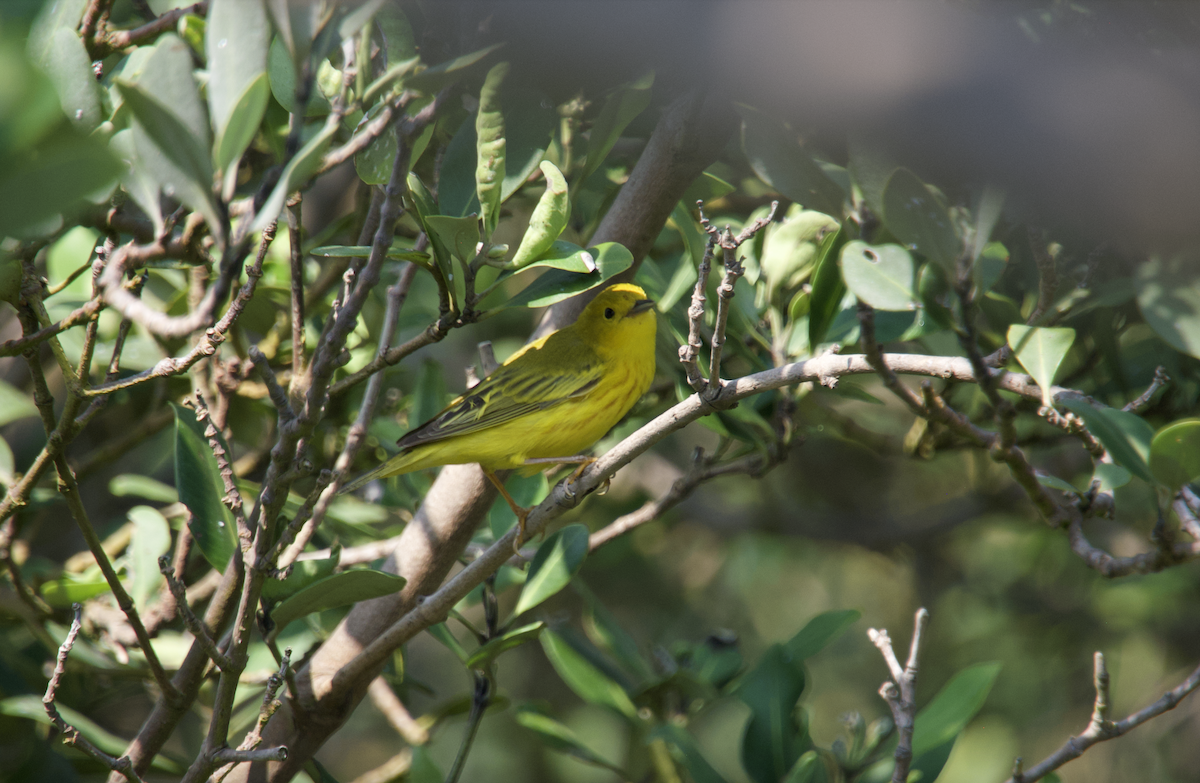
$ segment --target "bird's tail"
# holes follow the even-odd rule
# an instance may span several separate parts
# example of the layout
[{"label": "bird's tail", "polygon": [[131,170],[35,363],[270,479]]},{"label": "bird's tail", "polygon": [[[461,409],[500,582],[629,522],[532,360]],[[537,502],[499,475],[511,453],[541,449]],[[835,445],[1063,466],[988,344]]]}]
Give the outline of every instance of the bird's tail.
[{"label": "bird's tail", "polygon": [[404,451],[392,457],[388,461],[358,477],[340,489],[338,494],[345,494],[355,491],[376,479],[383,478],[411,471],[423,467],[421,457],[411,451]]}]

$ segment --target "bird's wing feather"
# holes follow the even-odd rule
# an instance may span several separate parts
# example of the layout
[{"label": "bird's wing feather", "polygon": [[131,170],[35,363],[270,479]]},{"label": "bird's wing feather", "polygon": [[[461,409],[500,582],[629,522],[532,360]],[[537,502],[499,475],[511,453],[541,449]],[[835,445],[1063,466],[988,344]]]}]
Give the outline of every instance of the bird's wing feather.
[{"label": "bird's wing feather", "polygon": [[581,360],[550,368],[530,356],[523,361],[502,366],[466,394],[453,401],[438,416],[402,437],[396,444],[403,449],[488,429],[536,411],[544,410],[588,393],[600,382],[603,370],[601,362]]}]

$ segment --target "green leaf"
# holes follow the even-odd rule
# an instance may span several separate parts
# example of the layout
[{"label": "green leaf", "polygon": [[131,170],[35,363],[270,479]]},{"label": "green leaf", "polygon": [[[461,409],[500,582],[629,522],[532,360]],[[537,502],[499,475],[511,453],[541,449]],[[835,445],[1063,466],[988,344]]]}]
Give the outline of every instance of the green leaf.
[{"label": "green leaf", "polygon": [[1138,305],[1147,324],[1165,341],[1177,350],[1196,358],[1200,358],[1200,272],[1200,261],[1194,253],[1182,253],[1169,259],[1153,257],[1147,262],[1139,266],[1136,280]]},{"label": "green leaf", "polygon": [[497,283],[501,282],[528,270],[539,268],[550,268],[563,270],[576,274],[587,274],[596,270],[597,266],[595,261],[590,252],[579,246],[563,240],[556,240],[549,249],[535,260],[527,264],[519,270],[513,269],[505,269],[497,278]]},{"label": "green leaf", "polygon": [[[119,757],[125,753],[128,741],[110,733],[81,713],[57,701],[55,706],[64,720],[79,731],[85,738],[102,751],[115,757]],[[11,696],[0,701],[0,714],[31,720],[48,727],[53,725],[38,694]],[[153,766],[158,769],[176,774],[183,771],[178,765],[158,755],[154,761]]]},{"label": "green leaf", "polygon": [[751,167],[761,179],[783,195],[809,209],[835,216],[842,214],[846,193],[804,150],[795,132],[787,125],[748,106],[737,104],[736,108],[742,119],[742,146]]},{"label": "green leaf", "polygon": [[604,674],[556,633],[547,629],[541,634],[540,641],[547,657],[557,673],[574,692],[586,702],[611,708],[632,721],[636,716],[636,709],[626,693],[618,684]]},{"label": "green leaf", "polygon": [[500,307],[545,307],[601,285],[614,276],[630,268],[633,263],[632,254],[623,246],[616,243],[605,243],[587,249],[596,264],[597,270],[584,275],[562,270],[551,270],[539,276],[536,280]]},{"label": "green leaf", "polygon": [[258,130],[268,103],[269,87],[266,74],[262,73],[254,80],[247,84],[243,93],[239,96],[226,125],[219,129],[215,144],[214,157],[216,164],[224,173],[223,195],[227,198],[232,198],[237,182],[237,165],[243,153],[252,141]]},{"label": "green leaf", "polygon": [[293,564],[291,573],[283,580],[268,578],[263,584],[261,595],[265,601],[277,602],[287,598],[312,584],[333,574],[340,560],[340,547],[335,545],[333,553],[330,557],[312,560],[299,560]]},{"label": "green leaf", "polygon": [[939,197],[909,170],[900,168],[890,176],[883,194],[883,220],[888,229],[903,243],[913,247],[952,275],[962,245],[946,208]]},{"label": "green leaf", "polygon": [[789,655],[796,660],[803,660],[815,655],[840,636],[853,624],[861,618],[861,613],[856,610],[832,610],[820,614],[811,619],[801,630],[786,643],[785,648]]},{"label": "green leaf", "polygon": [[841,302],[846,292],[846,287],[842,277],[838,262],[841,251],[849,239],[844,225],[838,231],[826,236],[821,245],[812,277],[812,290],[809,307],[809,339],[810,351],[815,351],[824,340],[825,336],[841,308]]},{"label": "green leaf", "polygon": [[1005,196],[1003,192],[990,186],[984,189],[976,210],[976,220],[972,248],[972,261],[977,262],[988,245],[992,232],[1002,213]]},{"label": "green leaf", "polygon": [[503,184],[506,174],[505,118],[501,108],[500,88],[510,69],[508,62],[501,62],[491,68],[481,89],[479,106],[475,120],[477,153],[476,186],[483,224],[483,236],[490,238],[499,220]]},{"label": "green leaf", "polygon": [[284,169],[276,186],[255,217],[251,232],[260,231],[276,219],[290,194],[304,184],[318,168],[325,150],[338,129],[338,124],[326,123],[319,132],[300,149]]},{"label": "green leaf", "polygon": [[909,252],[901,245],[889,244],[873,246],[857,240],[846,244],[840,254],[839,261],[845,283],[858,299],[878,310],[889,311],[909,311],[916,308],[915,285],[915,265]]},{"label": "green leaf", "polygon": [[80,603],[96,596],[104,594],[111,590],[111,586],[102,578],[86,578],[80,579],[67,575],[55,580],[44,583],[39,587],[39,592],[44,601],[52,607],[59,608],[68,607],[75,603]]},{"label": "green leaf", "polygon": [[[268,74],[272,94],[276,100],[289,114],[293,112],[295,107],[296,75],[294,62],[281,35],[273,40],[268,51]],[[312,89],[305,110],[305,118],[324,116],[331,112],[331,105],[323,93],[318,89]]]},{"label": "green leaf", "polygon": [[89,131],[95,129],[104,117],[100,88],[92,69],[92,61],[81,38],[76,31],[79,26],[86,0],[62,0],[56,3],[46,3],[30,31],[28,49],[29,57],[52,81],[64,114],[83,130]]},{"label": "green leaf", "polygon": [[[1100,491],[1110,492],[1117,488],[1126,484],[1131,480],[1132,476],[1130,472],[1119,465],[1108,463],[1096,463],[1092,479],[1100,481]],[[1151,449],[1151,467],[1153,471],[1153,443]]]},{"label": "green leaf", "polygon": [[818,750],[810,750],[800,756],[796,763],[789,772],[783,783],[826,783],[831,780],[828,769]]},{"label": "green leaf", "polygon": [[475,256],[480,237],[478,219],[475,215],[464,217],[453,217],[442,215],[431,215],[425,219],[426,228],[436,236],[441,246],[447,249],[453,257],[465,264],[471,262]]},{"label": "green leaf", "polygon": [[[180,500],[191,512],[189,528],[206,560],[219,571],[223,572],[238,544],[236,524],[231,512],[221,499],[225,492],[216,459],[204,433],[204,426],[197,421],[193,410],[171,403],[175,416],[175,480]],[[219,434],[227,454],[228,448]]]},{"label": "green leaf", "polygon": [[128,517],[134,526],[131,542],[131,555],[129,565],[132,571],[132,586],[130,593],[140,611],[145,611],[147,605],[157,592],[164,579],[158,565],[158,558],[169,551],[171,544],[170,525],[160,512],[148,506],[136,506],[128,511]]},{"label": "green leaf", "polygon": [[744,730],[741,757],[743,767],[755,783],[776,783],[790,770],[802,753],[812,746],[806,731],[796,722],[794,708],[805,687],[804,671],[782,645],[776,644],[767,649],[753,669],[743,677],[738,685],[736,693],[751,709],[752,715]]},{"label": "green leaf", "polygon": [[208,10],[205,40],[209,76],[207,96],[215,139],[214,160],[217,169],[227,172],[226,194],[232,194],[231,182],[236,185],[236,175],[228,175],[228,169],[236,164],[256,133],[265,111],[270,90],[266,71],[270,29],[262,0],[213,0]]},{"label": "green leaf", "polygon": [[1069,493],[1078,494],[1078,490],[1068,482],[1053,475],[1041,473],[1035,473],[1038,484]]},{"label": "green leaf", "polygon": [[411,766],[405,779],[406,783],[443,783],[445,776],[433,760],[430,752],[425,745],[413,746],[412,752],[413,754]]},{"label": "green leaf", "polygon": [[699,201],[708,202],[719,198],[735,190],[735,186],[710,172],[704,170],[691,184],[680,199],[680,203],[690,209]]},{"label": "green leaf", "polygon": [[38,409],[29,396],[25,394],[7,382],[0,380],[0,426],[13,421],[38,415]]},{"label": "green leaf", "polygon": [[954,739],[982,707],[1001,669],[1001,663],[989,662],[971,666],[957,673],[916,716],[913,737],[913,756],[915,760]]},{"label": "green leaf", "polygon": [[1106,407],[1096,407],[1081,399],[1067,398],[1059,401],[1062,406],[1080,416],[1093,435],[1097,438],[1117,464],[1127,469],[1134,475],[1148,482],[1154,482],[1148,462],[1154,432],[1150,425],[1135,414]]},{"label": "green leaf", "polygon": [[546,252],[566,227],[570,206],[566,180],[556,166],[548,161],[541,161],[540,167],[546,179],[546,187],[530,218],[529,225],[509,265],[515,269],[520,269]]},{"label": "green leaf", "polygon": [[547,538],[539,548],[531,563],[528,576],[514,612],[518,616],[538,605],[564,588],[579,571],[588,552],[589,529],[580,523],[564,527]]},{"label": "green leaf", "polygon": [[704,757],[693,737],[681,727],[671,723],[665,723],[656,727],[647,738],[647,741],[661,740],[665,743],[674,760],[685,767],[693,783],[726,783],[725,779],[718,773]]},{"label": "green leaf", "polygon": [[113,79],[115,86],[134,119],[133,136],[138,162],[152,179],[187,205],[201,212],[218,238],[223,237],[223,227],[212,191],[213,173],[210,150],[209,121],[194,77],[190,47],[175,35],[168,33],[160,37],[135,83],[122,78]]},{"label": "green leaf", "polygon": [[538,637],[544,628],[546,623],[538,621],[510,631],[490,640],[481,646],[470,655],[465,662],[467,667],[473,669],[483,669],[502,653]]},{"label": "green leaf", "polygon": [[94,136],[83,136],[64,125],[41,140],[34,148],[12,156],[0,156],[0,232],[0,236],[24,236],[30,233],[45,233],[40,229],[57,215],[74,211],[82,206],[89,197],[106,190],[120,177],[123,167],[120,161],[110,153],[102,139]]},{"label": "green leaf", "polygon": [[[364,106],[370,106],[377,96],[394,82],[400,82],[417,67],[420,61],[420,57],[411,57],[389,67],[387,71],[370,84],[364,92],[362,101]],[[372,108],[376,109],[382,107],[382,103]],[[418,156],[414,155],[414,162]]]},{"label": "green leaf", "polygon": [[582,580],[577,579],[572,582],[573,589],[582,597],[585,603],[585,611],[583,617],[585,631],[591,640],[614,657],[626,671],[633,675],[636,680],[644,682],[653,678],[654,673],[642,655],[636,642],[620,625],[615,618],[590,590],[583,584]]},{"label": "green leaf", "polygon": [[504,44],[495,44],[445,62],[417,73],[407,79],[405,84],[407,88],[431,94],[452,83],[470,72],[473,67],[484,60],[490,54],[500,48]]},{"label": "green leaf", "polygon": [[567,754],[583,762],[612,770],[624,779],[628,778],[628,774],[585,745],[569,727],[529,706],[522,706],[516,710],[515,719],[518,724],[536,734],[542,745],[556,751]]},{"label": "green leaf", "polygon": [[302,589],[279,604],[270,615],[275,624],[274,635],[278,635],[289,623],[310,614],[396,593],[404,587],[406,579],[400,576],[370,569],[356,569],[332,575],[319,580]]},{"label": "green leaf", "polygon": [[139,497],[159,503],[172,503],[178,501],[178,493],[175,488],[143,475],[133,474],[120,474],[111,479],[108,486],[110,494],[117,497],[130,496]]},{"label": "green leaf", "polygon": [[430,635],[453,653],[465,664],[470,656],[462,645],[452,633],[444,622],[430,626],[427,630]]},{"label": "green leaf", "polygon": [[[354,161],[357,174],[364,183],[371,185],[382,185],[389,181],[398,147],[398,137],[396,128],[394,123],[389,122],[382,132],[377,136],[363,149],[355,155]],[[364,116],[360,123],[360,127],[374,120],[385,107],[382,103],[370,109]]]},{"label": "green leaf", "polygon": [[1073,344],[1075,336],[1075,329],[1067,328],[1033,327],[1016,324],[1011,324],[1007,333],[1007,340],[1017,359],[1038,384],[1042,391],[1042,404],[1047,407],[1053,407],[1053,398],[1051,389],[1056,372]]},{"label": "green leaf", "polygon": [[768,283],[768,296],[773,296],[777,290],[792,290],[810,275],[820,253],[820,242],[823,237],[836,231],[839,225],[832,217],[820,212],[800,209],[797,205],[793,205],[783,222],[769,224],[766,229],[760,261],[761,273]]},{"label": "green leaf", "polygon": [[1165,426],[1156,433],[1151,443],[1149,458],[1149,466],[1152,473],[1159,482],[1176,492],[1181,486],[1200,478],[1200,419],[1193,418],[1174,422]]},{"label": "green leaf", "polygon": [[589,133],[587,154],[583,168],[576,181],[581,184],[599,167],[628,125],[649,105],[655,73],[650,72],[630,84],[619,88],[607,97]]},{"label": "green leaf", "polygon": [[680,256],[675,270],[671,277],[663,294],[658,300],[658,308],[660,312],[669,312],[687,296],[690,304],[690,295],[694,290],[695,283],[698,278],[698,271],[689,253],[685,253]]}]

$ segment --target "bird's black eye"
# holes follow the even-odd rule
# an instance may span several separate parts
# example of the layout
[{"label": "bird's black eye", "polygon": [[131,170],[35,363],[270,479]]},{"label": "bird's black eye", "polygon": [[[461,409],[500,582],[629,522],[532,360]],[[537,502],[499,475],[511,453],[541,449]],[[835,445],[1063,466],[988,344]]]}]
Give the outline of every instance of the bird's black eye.
[{"label": "bird's black eye", "polygon": [[607,319],[612,319],[615,315],[615,311],[611,308],[606,308],[604,312],[604,317]]}]

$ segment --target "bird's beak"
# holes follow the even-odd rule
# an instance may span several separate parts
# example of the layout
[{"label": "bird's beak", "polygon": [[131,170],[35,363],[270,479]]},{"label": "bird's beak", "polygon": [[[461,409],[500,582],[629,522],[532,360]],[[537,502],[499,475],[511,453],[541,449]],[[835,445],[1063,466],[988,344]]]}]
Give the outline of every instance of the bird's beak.
[{"label": "bird's beak", "polygon": [[635,302],[629,310],[629,314],[633,315],[650,310],[657,304],[653,300],[647,299],[643,299]]}]

